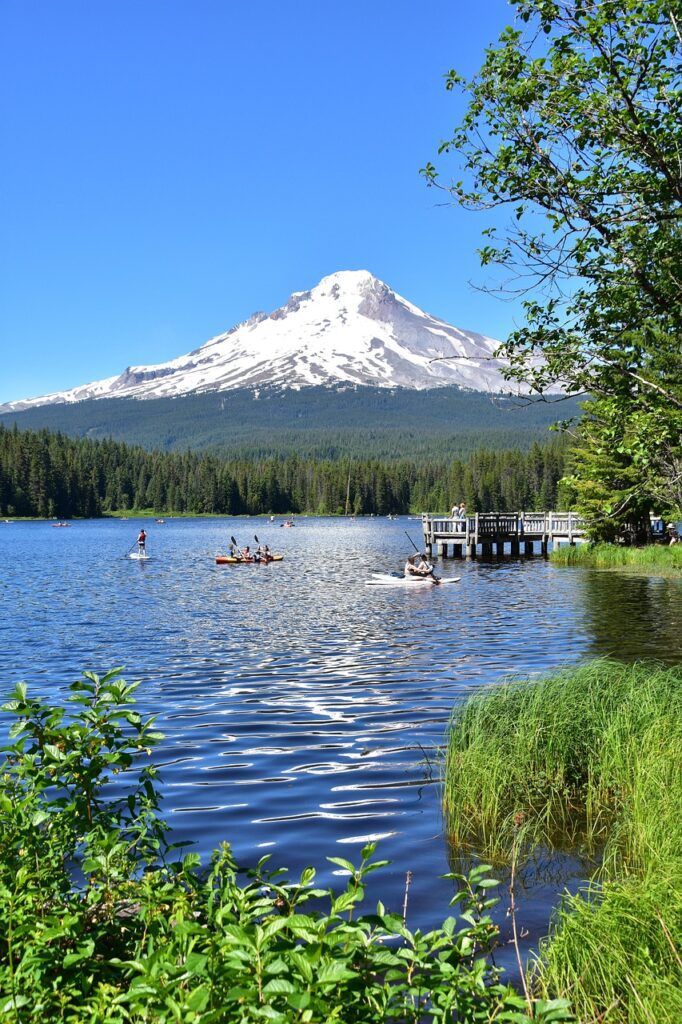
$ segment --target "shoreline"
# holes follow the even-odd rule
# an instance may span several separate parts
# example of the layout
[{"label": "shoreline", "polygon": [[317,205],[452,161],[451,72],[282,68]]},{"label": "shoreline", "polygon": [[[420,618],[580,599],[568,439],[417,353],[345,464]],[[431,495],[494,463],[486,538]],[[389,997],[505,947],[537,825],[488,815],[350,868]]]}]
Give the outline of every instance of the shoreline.
[{"label": "shoreline", "polygon": [[549,559],[552,564],[559,567],[591,569],[600,571],[623,572],[635,575],[674,577],[682,575],[682,544],[651,544],[640,547],[626,547],[622,545],[605,543],[563,546],[551,552]]},{"label": "shoreline", "polygon": [[490,861],[510,865],[512,873],[538,850],[598,855],[598,866],[580,893],[567,897],[558,891],[547,935],[525,968],[535,996],[569,998],[578,1020],[607,1020],[620,1024],[639,1019],[676,1024],[682,1004],[682,842],[682,666],[665,669],[656,664],[594,661],[537,679],[511,679],[476,693],[454,712],[449,731],[444,778],[443,812],[453,846]]}]

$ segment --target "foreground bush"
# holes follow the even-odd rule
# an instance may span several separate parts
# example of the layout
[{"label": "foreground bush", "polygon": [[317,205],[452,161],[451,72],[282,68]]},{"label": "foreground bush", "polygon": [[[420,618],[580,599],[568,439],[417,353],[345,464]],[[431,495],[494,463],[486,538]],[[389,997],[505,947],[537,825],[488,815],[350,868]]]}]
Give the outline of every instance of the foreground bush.
[{"label": "foreground bush", "polygon": [[569,1019],[565,1002],[527,1001],[502,984],[490,957],[497,933],[487,913],[495,901],[486,895],[493,882],[485,865],[457,878],[461,922],[451,917],[427,935],[408,930],[402,918],[378,904],[375,913],[361,912],[366,876],[386,862],[373,860],[374,845],[365,846],[359,866],[338,858],[329,858],[348,872],[348,886],[340,893],[315,888],[312,867],[294,882],[268,869],[266,857],[241,881],[227,845],[214,854],[209,871],[202,871],[196,854],[179,859],[159,812],[154,768],[145,761],[159,734],[133,710],[133,690],[114,671],[101,679],[90,673],[71,687],[70,713],[29,698],[23,684],[3,710],[15,717],[0,768],[0,1019],[10,1022],[216,1022],[391,1022],[557,1021]]},{"label": "foreground bush", "polygon": [[456,843],[473,845],[489,856],[515,860],[539,847],[562,846],[601,855],[601,868],[586,892],[566,899],[556,916],[550,939],[542,945],[531,983],[544,995],[569,995],[579,1020],[635,1024],[678,1024],[682,1019],[682,669],[599,662],[536,681],[515,681],[477,694],[454,713],[447,754],[444,803],[449,832]]}]

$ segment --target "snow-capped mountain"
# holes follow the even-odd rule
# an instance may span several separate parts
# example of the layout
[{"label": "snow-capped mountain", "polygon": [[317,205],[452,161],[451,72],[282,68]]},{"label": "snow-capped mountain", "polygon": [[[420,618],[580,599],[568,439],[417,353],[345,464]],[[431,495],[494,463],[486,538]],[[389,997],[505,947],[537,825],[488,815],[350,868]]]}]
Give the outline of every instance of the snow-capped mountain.
[{"label": "snow-capped mountain", "polygon": [[483,335],[458,329],[416,307],[366,271],[342,271],[323,278],[311,291],[293,293],[285,305],[269,314],[260,312],[189,353],[163,364],[129,367],[120,375],[44,396],[0,405],[0,411],[15,411],[42,405],[112,397],[159,398],[206,391],[273,385],[290,388],[341,383],[419,389],[456,385],[473,390],[494,392],[510,390],[493,355],[499,343]]}]

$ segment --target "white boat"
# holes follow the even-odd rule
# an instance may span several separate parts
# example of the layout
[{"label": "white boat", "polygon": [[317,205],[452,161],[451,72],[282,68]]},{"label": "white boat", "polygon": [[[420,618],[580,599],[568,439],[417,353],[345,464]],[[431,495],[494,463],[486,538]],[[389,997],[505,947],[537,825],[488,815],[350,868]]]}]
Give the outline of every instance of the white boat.
[{"label": "white boat", "polygon": [[374,572],[370,580],[366,581],[366,586],[376,586],[399,587],[411,589],[420,589],[457,583],[461,581],[461,577],[452,577],[445,579],[441,579],[437,584],[432,577],[408,577],[386,573]]}]

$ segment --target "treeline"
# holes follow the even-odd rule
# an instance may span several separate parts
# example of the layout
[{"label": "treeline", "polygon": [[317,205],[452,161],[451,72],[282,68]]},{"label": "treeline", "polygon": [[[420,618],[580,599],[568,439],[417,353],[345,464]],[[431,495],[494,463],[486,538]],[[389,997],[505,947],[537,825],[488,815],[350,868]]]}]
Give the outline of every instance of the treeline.
[{"label": "treeline", "polygon": [[[223,458],[257,460],[282,459],[294,451],[303,459],[317,460],[350,458],[376,459],[384,462],[402,459],[464,459],[482,447],[497,451],[515,448],[527,451],[536,440],[542,443],[557,415],[552,402],[528,402],[502,396],[445,387],[419,392],[412,389],[308,387],[298,391],[264,387],[148,400],[114,398],[41,406],[14,413],[0,413],[0,422],[10,429],[16,423],[19,429],[60,431],[68,436],[102,440],[112,439],[151,450],[182,452],[186,450],[210,452]],[[577,403],[570,399],[561,404],[564,419],[579,414]]]},{"label": "treeline", "polygon": [[229,459],[198,453],[151,452],[110,440],[75,439],[46,431],[21,431],[0,426],[0,515],[50,518],[91,517],[136,509],[160,513],[273,514],[299,513],[320,514],[385,514],[425,510],[444,511],[455,501],[465,501],[469,510],[495,511],[546,509],[557,506],[557,486],[565,468],[562,443],[536,444],[528,452],[480,450],[464,460],[400,460],[385,462],[374,459],[309,460],[293,455],[259,460]]}]

